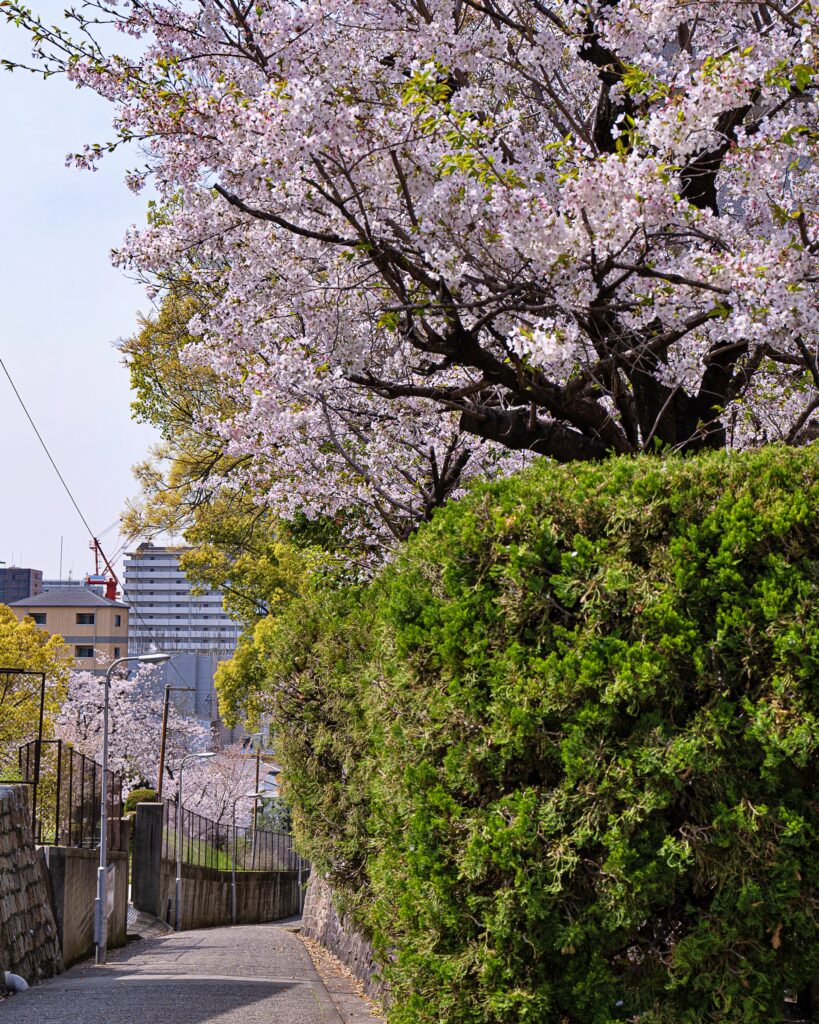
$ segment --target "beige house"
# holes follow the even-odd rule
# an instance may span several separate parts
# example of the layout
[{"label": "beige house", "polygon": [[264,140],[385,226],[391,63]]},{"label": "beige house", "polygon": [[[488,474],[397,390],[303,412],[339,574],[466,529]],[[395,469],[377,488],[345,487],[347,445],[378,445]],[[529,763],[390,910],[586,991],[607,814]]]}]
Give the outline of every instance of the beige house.
[{"label": "beige house", "polygon": [[19,621],[29,615],[42,630],[62,636],[69,649],[76,668],[103,674],[106,668],[98,663],[101,657],[107,662],[128,654],[128,606],[83,588],[60,590],[52,590],[12,603],[10,607]]}]

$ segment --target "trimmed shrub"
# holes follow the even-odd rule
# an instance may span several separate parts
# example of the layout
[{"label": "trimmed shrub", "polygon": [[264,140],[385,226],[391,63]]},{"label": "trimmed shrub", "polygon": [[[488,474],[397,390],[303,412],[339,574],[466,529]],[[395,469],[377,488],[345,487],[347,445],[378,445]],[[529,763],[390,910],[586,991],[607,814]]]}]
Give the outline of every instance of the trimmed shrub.
[{"label": "trimmed shrub", "polygon": [[127,797],[124,804],[124,813],[129,814],[136,811],[137,804],[144,802],[155,802],[158,798],[157,792],[151,788],[139,788],[131,791]]},{"label": "trimmed shrub", "polygon": [[316,595],[296,606],[269,632],[268,665],[297,827],[320,869],[328,871],[381,949],[393,989],[392,1024],[755,1024],[782,1020],[784,990],[804,987],[816,970],[819,865],[815,782],[819,677],[819,450],[815,447],[680,459],[636,458],[580,467],[540,463],[518,477],[482,487],[436,514],[375,584],[357,592]]}]

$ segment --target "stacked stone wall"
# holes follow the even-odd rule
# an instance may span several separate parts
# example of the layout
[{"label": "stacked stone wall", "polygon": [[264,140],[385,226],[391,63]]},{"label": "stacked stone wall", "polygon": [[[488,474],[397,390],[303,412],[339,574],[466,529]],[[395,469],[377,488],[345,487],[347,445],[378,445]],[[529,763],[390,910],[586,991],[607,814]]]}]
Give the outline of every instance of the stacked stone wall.
[{"label": "stacked stone wall", "polygon": [[0,969],[21,975],[30,985],[52,976],[63,969],[56,925],[51,907],[49,889],[42,856],[33,842],[28,786],[0,786]]},{"label": "stacked stone wall", "polygon": [[388,992],[386,984],[380,976],[379,965],[375,959],[371,945],[363,935],[353,927],[348,919],[339,915],[333,902],[332,890],[325,880],[313,873],[308,884],[304,905],[301,932],[307,937],[317,942],[332,953],[361,981],[367,994],[383,1002],[387,1002]]}]

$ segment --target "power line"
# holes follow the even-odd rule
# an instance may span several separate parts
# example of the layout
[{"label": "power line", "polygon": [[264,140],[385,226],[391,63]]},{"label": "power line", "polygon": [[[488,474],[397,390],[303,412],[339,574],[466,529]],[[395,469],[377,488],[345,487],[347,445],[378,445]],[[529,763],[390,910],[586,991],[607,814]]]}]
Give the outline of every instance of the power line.
[{"label": "power line", "polygon": [[88,523],[49,450],[30,414],[18,390],[2,357],[0,357],[0,364],[22,409],[43,449],[69,498],[90,536],[94,536],[93,531]]},{"label": "power line", "polygon": [[[57,465],[50,451],[38,429],[1,356],[0,364],[22,409],[74,508],[92,540],[96,540],[98,550],[114,579],[121,589],[126,602],[133,610],[155,645],[159,646],[154,633],[143,617],[134,603],[127,600],[128,593],[123,583],[117,575],[113,567],[106,557],[104,552],[72,492]],[[181,680],[185,681],[177,667],[171,659],[170,663]]]}]

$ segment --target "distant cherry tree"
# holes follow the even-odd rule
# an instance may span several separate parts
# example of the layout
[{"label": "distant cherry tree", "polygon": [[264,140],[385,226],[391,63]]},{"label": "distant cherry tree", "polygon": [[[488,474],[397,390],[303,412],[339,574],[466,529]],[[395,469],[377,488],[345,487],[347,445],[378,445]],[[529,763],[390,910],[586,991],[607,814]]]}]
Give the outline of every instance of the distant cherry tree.
[{"label": "distant cherry tree", "polygon": [[184,783],[183,800],[185,807],[198,813],[222,826],[231,825],[233,821],[234,805],[237,825],[246,826],[251,822],[254,803],[246,794],[255,792],[256,757],[244,749],[241,744],[232,744],[219,749],[215,758],[189,763],[184,770]]},{"label": "distant cherry tree", "polygon": [[[193,753],[207,751],[216,753],[214,758],[189,761],[184,770],[183,802],[186,808],[220,824],[231,823],[233,802],[237,800],[237,823],[248,824],[254,804],[245,795],[255,790],[256,759],[238,744],[222,745],[211,728],[170,704],[169,709],[163,794],[166,799],[175,799],[178,789],[178,772],[182,759]],[[141,666],[128,676],[113,677],[109,700],[109,767],[123,779],[126,793],[145,784],[155,788],[158,782],[159,756],[163,703],[155,668]],[[56,737],[71,745],[79,752],[99,762],[102,758],[102,742],[104,679],[87,671],[70,673],[67,695],[55,725]]]},{"label": "distant cherry tree", "polygon": [[[145,784],[156,787],[158,782],[159,757],[163,707],[163,696],[155,667],[141,666],[127,676],[113,676],[109,698],[109,766],[123,779],[126,790]],[[68,691],[55,725],[56,737],[72,745],[79,752],[99,762],[102,758],[104,677],[85,671],[74,671],[69,676]],[[211,741],[210,730],[195,719],[182,713],[171,703],[169,707],[166,760],[170,765],[190,751],[208,749]]]}]

